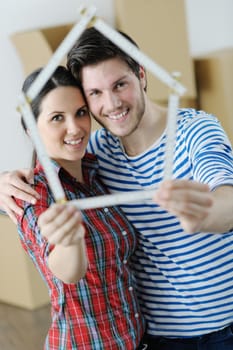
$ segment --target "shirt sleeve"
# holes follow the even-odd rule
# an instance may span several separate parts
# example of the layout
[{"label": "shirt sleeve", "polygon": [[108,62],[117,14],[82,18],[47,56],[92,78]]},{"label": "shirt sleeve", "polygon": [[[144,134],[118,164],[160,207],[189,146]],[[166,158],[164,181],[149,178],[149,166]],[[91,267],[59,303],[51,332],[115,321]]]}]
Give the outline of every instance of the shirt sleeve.
[{"label": "shirt sleeve", "polygon": [[210,188],[213,190],[221,185],[233,185],[233,156],[232,147],[229,140],[220,123],[216,117],[202,112],[197,118],[193,118],[192,122],[188,126],[185,132],[186,136],[186,143],[195,181],[196,180],[209,184]]},{"label": "shirt sleeve", "polygon": [[24,210],[22,217],[18,217],[18,232],[20,237],[21,243],[24,249],[29,255],[44,279],[44,274],[51,273],[48,267],[48,258],[49,254],[53,248],[48,242],[41,234],[40,230],[38,226],[38,219],[41,214],[49,207],[49,200],[48,189],[45,184],[37,185],[36,190],[40,193],[41,199],[34,205],[23,202],[18,201],[18,203]]}]

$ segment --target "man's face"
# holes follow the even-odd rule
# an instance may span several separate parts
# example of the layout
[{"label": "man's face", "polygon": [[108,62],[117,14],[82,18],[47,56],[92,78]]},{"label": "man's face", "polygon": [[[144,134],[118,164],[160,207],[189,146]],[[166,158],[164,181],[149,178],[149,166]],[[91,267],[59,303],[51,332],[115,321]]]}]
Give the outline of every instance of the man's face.
[{"label": "man's face", "polygon": [[82,68],[82,83],[89,107],[91,112],[97,121],[115,135],[122,137],[130,135],[135,131],[144,113],[145,107],[144,90],[143,90],[146,83],[144,70],[142,69],[140,73],[140,79],[132,72],[126,63],[118,58],[113,58],[94,65],[90,65]]}]

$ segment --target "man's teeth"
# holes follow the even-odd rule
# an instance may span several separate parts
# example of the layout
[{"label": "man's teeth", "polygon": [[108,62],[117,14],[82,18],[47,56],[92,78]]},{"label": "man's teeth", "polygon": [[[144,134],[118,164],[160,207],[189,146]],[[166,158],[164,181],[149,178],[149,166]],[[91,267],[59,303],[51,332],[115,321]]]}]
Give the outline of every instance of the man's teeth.
[{"label": "man's teeth", "polygon": [[123,117],[127,114],[127,111],[125,111],[121,113],[116,115],[109,115],[109,118],[115,120],[121,119]]},{"label": "man's teeth", "polygon": [[75,140],[65,141],[66,144],[76,145],[80,143],[81,141],[81,139],[77,140]]}]

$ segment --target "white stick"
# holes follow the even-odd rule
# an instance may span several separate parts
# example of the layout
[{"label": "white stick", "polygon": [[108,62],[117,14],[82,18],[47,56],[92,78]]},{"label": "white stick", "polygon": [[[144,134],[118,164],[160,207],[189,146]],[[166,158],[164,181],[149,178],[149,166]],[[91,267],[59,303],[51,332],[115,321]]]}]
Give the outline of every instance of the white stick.
[{"label": "white stick", "polygon": [[74,205],[80,210],[105,207],[123,204],[126,203],[130,203],[139,201],[142,202],[146,200],[152,200],[153,197],[156,191],[155,189],[150,189],[152,190],[145,190],[121,192],[112,194],[93,197],[83,198],[84,199],[72,200],[67,203],[72,205]]},{"label": "white stick", "polygon": [[170,179],[172,178],[173,168],[174,156],[176,144],[176,130],[177,122],[176,124],[177,118],[177,111],[179,104],[179,96],[175,93],[173,92],[169,95],[168,106],[167,124],[166,129],[166,143],[165,150],[164,171],[164,180]]},{"label": "white stick", "polygon": [[93,18],[96,11],[96,8],[92,6],[88,8],[85,14],[81,20],[75,25],[62,42],[52,56],[48,63],[41,72],[35,80],[29,89],[27,93],[29,100],[33,100],[51,76],[61,61],[69,51],[84,30],[88,24]]},{"label": "white stick", "polygon": [[20,98],[20,102],[19,109],[23,117],[25,123],[27,127],[30,132],[30,137],[35,147],[38,158],[42,165],[44,170],[50,187],[52,191],[56,201],[60,201],[65,199],[64,191],[59,179],[52,165],[51,161],[47,155],[46,151],[40,137],[35,119],[31,109],[31,107],[23,93],[21,93]]},{"label": "white stick", "polygon": [[94,27],[113,42],[134,59],[140,64],[148,70],[166,85],[180,95],[184,95],[186,88],[175,79],[165,70],[157,64],[155,62],[142,52],[133,44],[121,34],[112,28],[102,20],[98,18],[94,23]]}]

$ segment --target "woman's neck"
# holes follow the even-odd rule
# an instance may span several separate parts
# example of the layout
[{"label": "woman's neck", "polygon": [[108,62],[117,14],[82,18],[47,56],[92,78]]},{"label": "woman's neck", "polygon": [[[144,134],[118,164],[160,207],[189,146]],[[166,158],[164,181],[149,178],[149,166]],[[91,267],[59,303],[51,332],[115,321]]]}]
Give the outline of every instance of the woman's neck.
[{"label": "woman's neck", "polygon": [[57,162],[73,177],[78,181],[82,183],[84,182],[82,168],[82,161],[77,161],[75,162],[66,160],[62,160],[62,162],[60,161]]}]

